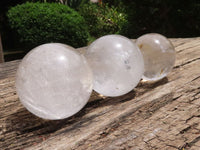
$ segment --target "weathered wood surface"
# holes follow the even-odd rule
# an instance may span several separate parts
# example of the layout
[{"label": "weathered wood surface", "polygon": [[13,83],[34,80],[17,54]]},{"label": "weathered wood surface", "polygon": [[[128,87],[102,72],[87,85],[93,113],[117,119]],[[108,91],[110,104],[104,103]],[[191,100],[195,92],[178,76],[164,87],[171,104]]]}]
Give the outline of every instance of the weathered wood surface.
[{"label": "weathered wood surface", "polygon": [[151,150],[155,149],[162,150],[188,149],[193,150],[200,150],[200,38],[190,38],[188,39],[171,39],[176,48],[177,54],[176,64],[172,72],[164,79],[158,82],[152,83],[141,83],[133,91],[126,95],[115,98],[103,98],[94,93],[90,101],[83,110],[76,115],[68,119],[57,121],[53,121],[43,120],[34,116],[25,109],[20,103],[14,87],[15,74],[19,61],[16,61],[0,64],[0,149],[29,149],[33,150],[42,149],[46,150],[49,149],[75,149],[81,150],[85,149],[114,150],[122,149],[145,150]]}]

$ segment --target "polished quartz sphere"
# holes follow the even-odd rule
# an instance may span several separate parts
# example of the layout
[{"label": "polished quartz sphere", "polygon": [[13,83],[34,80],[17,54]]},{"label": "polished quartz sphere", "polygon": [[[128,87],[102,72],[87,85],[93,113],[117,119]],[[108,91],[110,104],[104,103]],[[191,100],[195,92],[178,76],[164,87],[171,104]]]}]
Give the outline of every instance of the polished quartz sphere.
[{"label": "polished quartz sphere", "polygon": [[55,43],[45,44],[37,47],[28,53],[23,59],[18,68],[16,78],[16,87],[17,93],[23,105],[31,112],[37,116],[46,119],[54,120],[67,118],[73,115],[83,108],[87,102],[92,92],[93,78],[92,72],[84,56],[79,54],[71,47],[63,44]]},{"label": "polished quartz sphere", "polygon": [[92,69],[94,77],[94,85],[93,89],[97,92],[105,96],[113,97],[122,95],[127,93],[133,89],[137,85],[141,78],[143,74],[144,66],[143,58],[141,53],[137,46],[132,41],[125,37],[118,35],[108,35],[100,38],[95,41],[90,45],[86,51],[85,55],[88,61],[88,62]]},{"label": "polished quartz sphere", "polygon": [[155,33],[149,33],[151,34],[146,34],[140,37],[136,40],[136,43],[140,49],[143,55],[144,59],[144,72],[143,79],[149,81],[153,81],[161,79],[165,77],[172,69],[175,63],[175,50],[172,44],[167,38],[162,35]]}]

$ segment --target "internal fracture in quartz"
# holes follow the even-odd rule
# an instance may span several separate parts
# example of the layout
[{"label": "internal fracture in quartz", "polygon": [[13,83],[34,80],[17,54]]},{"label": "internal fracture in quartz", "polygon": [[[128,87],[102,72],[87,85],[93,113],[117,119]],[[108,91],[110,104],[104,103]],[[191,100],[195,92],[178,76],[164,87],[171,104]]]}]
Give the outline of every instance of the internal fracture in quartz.
[{"label": "internal fracture in quartz", "polygon": [[112,96],[110,97],[119,96],[125,94],[132,90],[136,86],[140,80],[143,74],[144,67],[143,58],[141,53],[137,46],[132,41],[125,37],[118,35],[108,35],[100,38],[93,42],[88,48],[85,54],[86,58],[87,58],[88,62],[92,69],[94,77],[94,90],[99,93],[105,96]]},{"label": "internal fracture in quartz", "polygon": [[175,63],[175,50],[171,42],[165,37],[159,34],[153,33],[149,34],[146,34],[140,37],[136,40],[136,43],[140,49],[143,55],[144,59],[144,72],[143,79],[149,81],[153,81],[161,79],[165,77],[172,69]]},{"label": "internal fracture in quartz", "polygon": [[50,44],[45,44],[35,48],[26,55],[23,59],[17,71],[16,82],[16,89],[21,102],[29,111],[38,116],[45,119],[49,119],[53,120],[62,119],[72,116],[85,106],[88,100],[92,91],[93,76],[91,70],[86,61],[85,57],[75,52],[74,48],[62,44],[56,43],[52,43]]}]

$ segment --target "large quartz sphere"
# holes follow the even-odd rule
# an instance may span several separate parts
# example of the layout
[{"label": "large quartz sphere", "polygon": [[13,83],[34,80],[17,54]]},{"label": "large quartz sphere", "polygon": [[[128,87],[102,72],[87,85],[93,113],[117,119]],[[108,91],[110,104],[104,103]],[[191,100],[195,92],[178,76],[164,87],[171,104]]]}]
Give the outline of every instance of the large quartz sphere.
[{"label": "large quartz sphere", "polygon": [[73,48],[63,44],[55,43],[45,44],[35,48],[26,55],[23,59],[17,71],[16,82],[16,89],[19,97],[23,105],[31,112],[39,117],[52,120],[63,119],[71,116],[78,112],[81,108],[82,109],[87,102],[90,96],[92,90],[93,78],[92,72],[87,63],[85,57],[75,52]]},{"label": "large quartz sphere", "polygon": [[144,67],[142,54],[136,45],[132,41],[125,37],[118,35],[108,35],[100,38],[93,42],[88,48],[85,55],[92,69],[94,76],[94,85],[93,89],[97,92],[105,96],[113,97],[122,95],[127,93],[133,89],[137,85],[141,78],[143,74]]},{"label": "large quartz sphere", "polygon": [[143,55],[144,59],[144,68],[145,68],[144,72],[143,79],[149,81],[153,81],[161,79],[165,77],[172,69],[174,65],[175,61],[175,51],[173,46],[171,42],[165,37],[159,34],[153,33],[149,34],[146,34],[140,37],[136,40],[136,43],[140,49]]}]

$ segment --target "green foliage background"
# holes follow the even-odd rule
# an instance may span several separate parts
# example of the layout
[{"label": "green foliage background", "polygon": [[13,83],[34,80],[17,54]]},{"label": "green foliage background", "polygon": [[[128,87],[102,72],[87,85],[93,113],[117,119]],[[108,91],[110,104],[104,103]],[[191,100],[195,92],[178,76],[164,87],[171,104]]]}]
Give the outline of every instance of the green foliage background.
[{"label": "green foliage background", "polygon": [[83,17],[82,17],[74,10],[65,5],[54,3],[33,3],[27,2],[27,3],[13,7],[8,11],[8,17],[9,23],[12,29],[16,30],[22,43],[25,42],[35,46],[39,45],[44,43],[55,42],[65,43],[75,47],[80,47],[86,45],[89,35],[87,26]]},{"label": "green foliage background", "polygon": [[81,5],[78,11],[85,19],[89,28],[90,35],[96,38],[108,34],[123,34],[123,29],[127,24],[127,15],[121,11],[120,11],[116,8],[112,6],[110,8],[107,4],[101,5],[94,4],[90,3],[86,3],[88,4]]},{"label": "green foliage background", "polygon": [[191,37],[200,36],[200,1],[194,0],[185,0],[187,1],[179,0],[111,0],[102,0],[106,3],[117,8],[123,8],[128,17],[128,25],[123,34],[131,38],[136,38],[141,35],[146,33],[155,32],[160,33],[168,37]]}]

